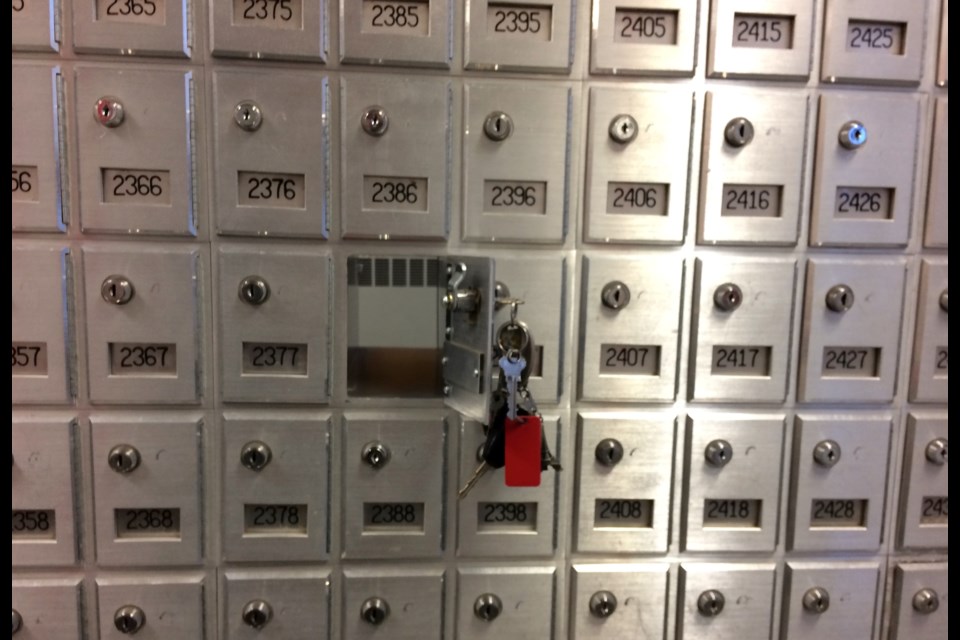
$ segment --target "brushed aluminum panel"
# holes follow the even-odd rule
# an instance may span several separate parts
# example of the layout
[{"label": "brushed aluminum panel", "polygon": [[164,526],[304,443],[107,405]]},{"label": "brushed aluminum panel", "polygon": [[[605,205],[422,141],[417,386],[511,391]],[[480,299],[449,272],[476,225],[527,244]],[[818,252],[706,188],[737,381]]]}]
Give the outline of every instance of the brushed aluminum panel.
[{"label": "brushed aluminum panel", "polygon": [[[490,470],[483,475],[467,495],[457,501],[457,556],[465,557],[552,556],[556,547],[557,523],[558,475],[551,467],[541,474],[541,484],[537,487],[506,487],[502,471]],[[520,526],[482,529],[480,503],[513,503],[534,504],[536,511],[535,526],[528,527]],[[478,467],[477,453],[485,440],[482,424],[462,419],[460,430],[460,444],[458,488],[464,486]],[[560,418],[545,416],[543,422],[543,430],[552,453],[560,458]]]},{"label": "brushed aluminum panel", "polygon": [[939,51],[936,82],[938,87],[948,87],[948,0],[943,0],[942,7],[939,47]]},{"label": "brushed aluminum panel", "polygon": [[[67,222],[61,186],[66,183],[66,176],[62,174],[61,144],[64,138],[65,124],[61,120],[61,109],[65,107],[61,93],[61,70],[59,66],[28,64],[14,62],[12,66],[12,104],[12,166],[28,173],[29,191],[14,193],[11,206],[12,230],[17,231],[65,231]],[[25,3],[30,10],[38,9],[43,3]],[[13,35],[18,33],[15,25]]]},{"label": "brushed aluminum panel", "polygon": [[98,19],[99,0],[72,0],[74,50],[79,52],[108,54],[128,56],[169,56],[183,58],[191,57],[193,46],[191,31],[194,27],[188,21],[197,10],[191,6],[203,0],[165,0],[164,4],[157,3],[165,12],[153,23],[144,23],[139,21]]},{"label": "brushed aluminum panel", "polygon": [[[578,640],[591,639],[636,637],[639,630],[641,637],[654,638],[665,638],[667,633],[666,619],[670,584],[670,565],[665,563],[647,563],[643,564],[577,564],[573,566],[570,611],[572,632],[570,637]],[[599,591],[610,591],[617,600],[617,607],[608,618],[599,618],[591,613],[589,606],[592,595]]]},{"label": "brushed aluminum panel", "polygon": [[923,258],[921,262],[920,285],[917,308],[916,334],[912,362],[909,395],[911,402],[948,402],[947,354],[941,355],[941,350],[946,351],[948,347],[948,312],[940,307],[940,296],[946,293],[948,288],[948,264],[946,258],[941,260]]},{"label": "brushed aluminum panel", "polygon": [[926,458],[926,449],[929,443],[938,438],[948,439],[947,413],[929,415],[912,413],[907,415],[900,496],[897,545],[902,548],[948,548],[948,523],[925,523],[921,521],[925,497],[948,497],[948,466],[934,464]]},{"label": "brushed aluminum panel", "polygon": [[[147,413],[143,414],[95,414],[91,416],[92,458],[97,561],[100,566],[143,566],[200,564],[203,557],[203,514],[201,501],[204,479],[203,471],[204,423],[197,414]],[[180,509],[180,531],[178,538],[118,538],[114,509]],[[125,474],[114,471],[108,463],[108,454],[113,447],[121,444],[132,445],[140,453],[140,462],[137,468]]]},{"label": "brushed aluminum panel", "polygon": [[[196,184],[197,175],[195,164],[202,158],[194,147],[195,123],[203,118],[194,105],[194,91],[195,71],[166,67],[99,67],[83,66],[76,69],[76,130],[79,161],[79,204],[82,229],[86,232],[196,236],[198,232]],[[169,195],[157,203],[147,202],[140,196],[134,204],[107,200],[108,190],[118,188],[111,182],[106,184],[102,172],[106,169],[137,171],[168,172]],[[113,96],[122,103],[125,115],[121,124],[113,128],[101,126],[92,115],[97,101],[104,96]]]},{"label": "brushed aluminum panel", "polygon": [[[340,196],[342,234],[344,238],[414,238],[444,240],[447,236],[450,205],[453,147],[451,122],[454,96],[452,82],[448,78],[384,76],[365,74],[342,74],[340,78],[340,161],[341,165]],[[364,175],[427,180],[427,201],[425,211],[381,210],[364,210]],[[365,133],[361,126],[361,116],[373,105],[381,106],[386,112],[389,124],[387,132],[378,138]],[[429,149],[431,153],[416,153],[418,149]]]},{"label": "brushed aluminum panel", "polygon": [[[27,363],[46,359],[46,370],[41,373],[37,368],[28,366],[19,373],[15,367],[12,377],[12,399],[15,404],[70,404],[75,396],[73,375],[74,363],[73,326],[73,285],[71,275],[72,257],[69,249],[61,245],[41,245],[33,243],[14,242],[12,253],[12,342],[34,346],[27,353]],[[32,351],[42,343],[41,351]]]},{"label": "brushed aluminum panel", "polygon": [[17,640],[38,640],[42,638],[82,638],[84,625],[81,604],[83,600],[83,588],[81,579],[74,577],[61,577],[63,578],[29,579],[20,578],[12,580],[12,608],[20,614],[22,621],[21,629],[16,635]]},{"label": "brushed aluminum panel", "polygon": [[[221,508],[222,556],[229,561],[261,562],[310,561],[325,560],[328,554],[329,508],[328,478],[330,417],[326,414],[282,413],[274,410],[269,412],[232,412],[224,414],[220,464],[222,465]],[[306,524],[304,532],[294,535],[284,532],[271,535],[267,532],[245,533],[245,508],[246,504],[283,505],[306,505]],[[246,443],[260,441],[270,448],[272,460],[260,471],[249,470],[241,462],[241,452]]]},{"label": "brushed aluminum panel", "polygon": [[[687,475],[685,479],[681,533],[684,551],[774,551],[778,540],[785,417],[781,415],[760,415],[744,414],[713,417],[694,416],[687,419],[686,457]],[[759,519],[756,527],[723,527],[705,526],[705,500],[761,500]],[[726,440],[732,447],[733,456],[722,468],[709,465],[704,453],[709,443],[716,439]]]},{"label": "brushed aluminum panel", "polygon": [[[447,421],[435,413],[411,414],[393,414],[377,418],[348,414],[343,417],[342,439],[342,506],[343,558],[421,558],[440,557],[445,546],[446,446]],[[423,531],[391,530],[364,530],[364,503],[423,503]],[[389,461],[378,469],[371,467],[361,457],[364,447],[371,442],[381,442],[391,453]]]},{"label": "brushed aluminum panel", "polygon": [[[889,414],[843,415],[845,416],[798,415],[794,427],[792,479],[787,531],[787,545],[789,550],[802,551],[816,550],[827,551],[875,550],[880,547],[883,535],[892,421]],[[822,499],[868,500],[862,526],[838,527],[812,527],[812,501]],[[840,459],[833,467],[825,467],[814,461],[813,452],[816,444],[824,440],[832,440],[840,446]]]},{"label": "brushed aluminum panel", "polygon": [[[682,563],[680,569],[678,600],[679,601],[677,638],[692,640],[769,640],[772,636],[772,613],[774,597],[774,585],[777,568],[775,564],[712,564]],[[725,601],[724,609],[714,617],[703,616],[698,609],[697,602],[701,593],[709,589],[718,590],[723,594]]]},{"label": "brushed aluminum panel", "polygon": [[[776,402],[784,402],[789,373],[796,264],[795,260],[762,260],[697,258],[695,265],[695,286],[690,350],[692,379],[690,397],[694,400]],[[715,350],[724,346],[746,349],[745,354],[752,359],[750,349],[770,349],[767,375],[723,375],[731,370],[715,368]],[[730,312],[715,307],[714,296],[716,289],[725,283],[732,283],[741,288],[743,299],[739,307]]]},{"label": "brushed aluminum panel", "polygon": [[569,73],[573,58],[572,48],[574,41],[572,35],[576,18],[576,0],[521,0],[524,7],[542,7],[550,10],[552,22],[549,40],[526,39],[514,36],[508,37],[489,34],[488,15],[488,0],[464,0],[464,65],[466,69],[489,71],[538,71],[546,73]]},{"label": "brushed aluminum panel", "polygon": [[[889,629],[890,640],[932,640],[948,637],[948,565],[946,561],[927,563],[900,562],[896,564],[892,601],[890,606],[892,611]],[[932,612],[921,612],[914,609],[912,605],[915,594],[923,589],[931,589],[936,592],[939,602],[938,608]]]},{"label": "brushed aluminum panel", "polygon": [[[836,260],[824,258],[811,258],[808,263],[801,343],[798,390],[798,400],[805,402],[827,401],[836,402],[891,402],[895,392],[905,275],[905,265],[903,259],[871,260]],[[824,347],[852,348],[861,347],[880,349],[877,376],[842,377],[824,376]],[[851,287],[854,297],[853,307],[845,312],[833,312],[825,304],[826,293],[834,286],[842,284]]]},{"label": "brushed aluminum panel", "polygon": [[[692,76],[696,62],[697,32],[699,24],[699,0],[593,0],[591,29],[590,72],[594,74]],[[618,41],[615,36],[617,28],[616,13],[617,9],[632,9],[676,12],[676,42],[671,44],[655,43],[635,43]]]},{"label": "brushed aluminum panel", "polygon": [[[464,84],[463,153],[463,239],[490,242],[504,241],[547,242],[560,243],[564,238],[570,213],[571,192],[576,193],[575,187],[569,183],[573,132],[569,130],[580,91],[570,84],[518,81],[483,82],[469,81]],[[506,181],[523,183],[546,182],[544,213],[490,211],[486,208],[486,181]],[[484,134],[484,123],[489,114],[496,111],[506,112],[513,122],[513,131],[504,141],[493,141]]]},{"label": "brushed aluminum panel", "polygon": [[[201,265],[201,248],[188,245],[135,245],[125,244],[95,245],[88,244],[83,247],[87,365],[90,401],[95,404],[197,404],[202,394],[200,327],[202,313],[198,308],[204,274]],[[111,371],[110,343],[169,344],[176,347],[176,375],[118,375]],[[100,296],[103,280],[113,275],[123,275],[130,281],[134,290],[133,298],[123,306],[107,302]]]},{"label": "brushed aluminum panel", "polygon": [[924,247],[948,248],[948,187],[949,183],[948,172],[948,99],[944,96],[936,99],[935,116],[933,128],[932,155],[929,171],[929,188],[926,212],[926,221],[924,237]]},{"label": "brushed aluminum panel", "polygon": [[[876,616],[878,590],[881,577],[881,566],[874,562],[801,562],[791,561],[786,564],[781,631],[781,640],[847,640],[851,638],[875,638],[877,629]],[[808,612],[803,605],[803,598],[807,590],[817,587],[826,590],[829,597],[829,607],[821,613]]]},{"label": "brushed aluminum panel", "polygon": [[[440,640],[443,636],[443,607],[445,587],[445,573],[442,569],[424,568],[406,568],[350,569],[343,570],[341,625],[343,637],[359,640],[388,637],[392,640]],[[389,615],[378,627],[370,624],[360,617],[361,606],[367,598],[377,597],[386,601],[389,607]]]},{"label": "brushed aluminum panel", "polygon": [[[758,77],[787,80],[808,78],[810,74],[815,23],[814,0],[778,0],[774,3],[763,0],[711,0],[711,17],[707,66],[708,76],[725,78]],[[741,13],[782,18],[791,22],[792,41],[784,48],[760,48],[732,45],[739,27],[736,23],[736,15]]]},{"label": "brushed aluminum panel", "polygon": [[[898,0],[827,0],[824,13],[823,50],[821,80],[830,83],[902,84],[915,85],[920,82],[925,43],[927,39],[927,8],[930,2],[902,2]],[[898,23],[905,24],[901,54],[878,53],[861,48],[852,50],[849,46],[848,21],[870,21],[885,24]]]},{"label": "brushed aluminum panel", "polygon": [[[555,567],[528,567],[512,565],[500,567],[482,567],[458,568],[458,575],[456,621],[456,638],[463,640],[494,639],[499,640],[529,640],[533,638],[548,640],[555,638],[553,626],[553,612],[556,602]],[[502,603],[502,612],[493,620],[484,620],[474,614],[475,599],[484,594],[495,594]]]},{"label": "brushed aluminum panel", "polygon": [[12,47],[13,51],[28,51],[59,52],[61,36],[59,31],[60,11],[60,2],[53,0],[48,0],[41,2],[26,2],[20,3],[20,10],[15,9],[12,14],[11,33]]},{"label": "brushed aluminum panel", "polygon": [[[685,90],[657,91],[626,90],[606,87],[591,87],[590,91],[584,208],[584,240],[588,242],[609,243],[657,243],[680,244],[684,235],[691,148],[691,128],[695,99]],[[611,213],[608,203],[608,186],[609,182],[618,182],[666,185],[667,201],[664,215]],[[619,114],[628,114],[637,121],[638,137],[625,145],[610,139],[609,128],[612,120]]]},{"label": "brushed aluminum panel", "polygon": [[395,32],[374,33],[364,30],[364,3],[351,0],[339,0],[340,35],[340,62],[375,65],[395,65],[449,69],[452,61],[454,44],[453,31],[454,18],[459,18],[454,9],[454,0],[426,0],[426,9],[429,13],[426,35],[407,35]]},{"label": "brushed aluminum panel", "polygon": [[[919,124],[922,97],[918,95],[849,93],[822,95],[820,101],[811,209],[810,246],[903,246],[907,244],[910,230],[910,218],[913,207]],[[840,218],[837,191],[841,187],[885,188],[893,190],[888,217],[875,218],[851,212]],[[867,129],[867,143],[855,150],[847,150],[839,144],[838,137],[843,125],[850,121],[860,121]]]},{"label": "brushed aluminum panel", "polygon": [[74,565],[78,558],[80,529],[76,525],[78,510],[74,502],[74,450],[77,425],[75,419],[38,417],[14,414],[12,424],[12,510],[50,510],[54,511],[55,535],[52,539],[18,538],[13,533],[12,566]]},{"label": "brushed aluminum panel", "polygon": [[[676,417],[671,415],[639,414],[581,414],[579,418],[577,472],[575,549],[580,552],[605,553],[665,553],[669,545],[676,435]],[[595,527],[596,500],[652,500],[652,516],[649,527]],[[621,443],[624,453],[622,460],[612,467],[603,465],[596,459],[595,450],[600,441],[611,437]]]},{"label": "brushed aluminum panel", "polygon": [[[796,245],[808,179],[805,169],[810,97],[802,93],[767,90],[748,94],[737,87],[736,91],[708,91],[705,98],[702,169],[700,183],[698,230],[698,244],[764,245]],[[780,210],[776,216],[742,216],[724,215],[724,201],[729,199],[727,185],[772,185],[780,188],[779,196]],[[742,116],[752,123],[756,133],[752,141],[740,148],[733,148],[724,141],[724,132],[728,122]]]},{"label": "brushed aluminum panel", "polygon": [[[496,279],[495,260],[490,258],[467,256],[450,256],[440,262],[446,265],[447,293],[451,293],[452,285],[460,272],[464,274],[458,285],[458,292],[474,290],[478,293],[479,300],[475,311],[455,310],[447,313],[446,328],[443,346],[446,360],[440,359],[443,369],[445,398],[444,404],[471,419],[486,423],[489,419],[489,409],[493,368],[492,357],[494,351],[493,320],[495,310],[494,291]],[[458,270],[460,265],[465,266],[465,271]]]},{"label": "brushed aluminum panel", "polygon": [[[219,253],[219,326],[221,370],[220,385],[225,402],[283,402],[322,403],[328,399],[328,323],[331,312],[331,261],[328,252],[286,245],[281,252],[275,247],[259,246],[255,248],[221,245]],[[297,373],[258,375],[255,370],[244,371],[243,343],[286,344],[305,345],[306,351],[297,355],[306,359],[306,372]],[[240,299],[238,291],[241,280],[252,275],[261,276],[268,284],[271,293],[264,303],[254,306]]]},{"label": "brushed aluminum panel", "polygon": [[114,624],[115,611],[124,606],[133,605],[142,609],[145,617],[144,625],[137,634],[138,639],[157,640],[168,638],[189,638],[199,640],[206,638],[204,617],[205,609],[205,589],[215,590],[215,585],[206,585],[204,573],[129,574],[96,577],[96,600],[99,611],[89,613],[98,618],[101,640],[124,640],[129,635],[119,631]]},{"label": "brushed aluminum panel", "polygon": [[[217,56],[263,59],[292,59],[324,62],[327,54],[327,16],[333,2],[329,0],[294,0],[300,7],[299,12],[301,23],[298,28],[278,28],[268,23],[260,24],[234,23],[235,0],[214,0],[208,4],[208,19],[210,23],[211,54]],[[277,15],[276,6],[271,2],[266,9],[272,9],[271,16]],[[244,7],[257,8],[260,3],[249,4],[245,2]],[[290,5],[291,15],[297,15]],[[251,83],[250,87],[255,88],[256,84]]]},{"label": "brushed aluminum panel", "polygon": [[[220,592],[219,597],[223,635],[224,640],[324,640],[329,638],[330,616],[330,574],[328,569],[275,568],[271,569],[242,570],[232,569],[220,573]],[[261,628],[257,629],[245,623],[242,617],[243,610],[247,602],[262,600],[269,604],[273,614],[270,620]]]},{"label": "brushed aluminum panel", "polygon": [[[682,308],[684,270],[683,260],[672,256],[640,257],[619,257],[591,255],[583,257],[582,267],[583,289],[581,304],[581,320],[579,394],[582,399],[636,402],[673,401],[676,396],[680,312]],[[659,375],[639,375],[601,374],[602,344],[627,344],[659,347]],[[616,311],[604,306],[601,295],[604,286],[611,281],[622,281],[631,291],[631,302]]]},{"label": "brushed aluminum panel", "polygon": [[[326,76],[301,72],[290,73],[217,70],[213,75],[216,182],[216,225],[219,233],[279,237],[292,236],[326,237],[328,232],[329,184],[329,88]],[[302,208],[292,207],[278,199],[255,205],[241,198],[241,192],[249,192],[249,182],[239,182],[238,172],[253,172],[272,175],[283,174],[302,176]],[[262,110],[262,123],[256,131],[248,132],[237,126],[234,116],[236,106],[243,101],[252,101]]]}]

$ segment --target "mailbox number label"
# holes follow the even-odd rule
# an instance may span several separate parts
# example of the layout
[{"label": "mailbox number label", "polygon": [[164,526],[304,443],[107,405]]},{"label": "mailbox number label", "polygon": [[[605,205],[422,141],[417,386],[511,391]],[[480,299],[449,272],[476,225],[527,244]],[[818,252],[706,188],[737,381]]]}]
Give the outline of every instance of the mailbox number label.
[{"label": "mailbox number label", "polygon": [[760,527],[761,500],[751,499],[706,499],[704,505],[704,527]]},{"label": "mailbox number label", "polygon": [[655,11],[617,8],[614,15],[615,25],[615,41],[649,44],[676,44],[678,11]]},{"label": "mailbox number label", "polygon": [[233,24],[237,26],[262,26],[281,29],[302,29],[302,0],[233,0]]},{"label": "mailbox number label", "polygon": [[547,41],[551,40],[552,16],[552,8],[547,6],[489,3],[487,11],[487,31],[497,36],[518,36],[538,40]]},{"label": "mailbox number label", "polygon": [[596,499],[595,504],[595,527],[599,528],[606,527],[647,528],[652,526],[653,501],[638,499]]},{"label": "mailbox number label", "polygon": [[307,505],[288,505],[280,504],[274,505],[252,504],[244,504],[244,513],[245,533],[252,533],[267,532],[272,535],[280,533],[305,533],[307,524]]},{"label": "mailbox number label", "polygon": [[875,219],[889,219],[892,215],[893,189],[883,188],[838,187],[837,191],[836,210],[835,215],[840,218]]},{"label": "mailbox number label", "polygon": [[813,499],[812,504],[811,527],[860,527],[864,526],[866,511],[867,500],[851,499]]},{"label": "mailbox number label", "polygon": [[37,173],[37,167],[16,166],[12,166],[12,200],[27,201],[37,201],[39,195],[36,187]]},{"label": "mailbox number label", "polygon": [[120,22],[132,22],[161,25],[165,23],[165,13],[164,0],[96,0],[97,20]]},{"label": "mailbox number label", "polygon": [[30,343],[14,342],[12,345],[12,365],[13,375],[45,375],[47,372],[47,354],[46,343]]},{"label": "mailbox number label", "polygon": [[536,530],[537,503],[533,502],[520,503],[516,502],[480,502],[478,506],[478,530]]},{"label": "mailbox number label", "polygon": [[51,539],[55,538],[55,514],[53,510],[12,510],[12,538],[46,538]]},{"label": "mailbox number label", "polygon": [[906,27],[905,23],[885,23],[865,21],[849,21],[847,35],[847,50],[880,52],[898,55],[903,55],[903,35]]},{"label": "mailbox number label", "polygon": [[364,503],[363,507],[364,525],[364,530],[413,530],[422,531],[424,524],[424,503]]},{"label": "mailbox number label", "polygon": [[176,374],[176,344],[169,344],[109,343],[111,370],[111,375],[125,375]]},{"label": "mailbox number label", "polygon": [[106,203],[141,204],[157,205],[170,203],[169,181],[169,171],[135,170],[104,168],[102,172],[103,185],[102,196],[102,201]]},{"label": "mailbox number label", "polygon": [[364,176],[363,183],[363,209],[367,210],[408,211],[427,211],[427,178],[369,176]]},{"label": "mailbox number label", "polygon": [[766,346],[762,347],[713,346],[712,369],[711,373],[715,375],[738,375],[769,376],[771,347]]},{"label": "mailbox number label", "polygon": [[937,348],[936,359],[936,369],[939,371],[947,372],[948,368],[948,347],[944,346]]},{"label": "mailbox number label", "polygon": [[780,204],[782,187],[778,185],[748,185],[727,184],[723,185],[723,203],[720,216],[781,217],[781,208]]},{"label": "mailbox number label", "polygon": [[366,0],[363,4],[363,19],[361,32],[390,33],[401,35],[429,36],[429,2],[418,0]]},{"label": "mailbox number label", "polygon": [[660,346],[650,345],[635,345],[601,344],[600,373],[607,373],[641,375],[659,375]]},{"label": "mailbox number label", "polygon": [[948,520],[948,497],[944,496],[925,496],[922,501],[922,507],[921,524],[946,524]]},{"label": "mailbox number label", "polygon": [[243,373],[261,375],[280,374],[278,375],[292,374],[307,375],[307,344],[297,344],[253,343],[244,342],[242,346],[243,350]]},{"label": "mailbox number label", "polygon": [[504,213],[508,212],[527,213],[545,213],[546,187],[546,182],[523,182],[484,180],[484,210],[490,212]]},{"label": "mailbox number label", "polygon": [[667,204],[668,184],[609,182],[607,192],[607,213],[628,214],[667,215]]},{"label": "mailbox number label", "polygon": [[145,509],[115,509],[117,538],[134,537],[153,537],[180,538],[180,510],[172,508],[149,508]]},{"label": "mailbox number label", "polygon": [[842,376],[865,377],[877,377],[880,348],[858,348],[826,347],[824,351],[823,370],[823,375],[829,377]]},{"label": "mailbox number label", "polygon": [[743,14],[737,13],[734,17],[734,29],[732,46],[737,47],[788,49],[792,49],[793,16],[776,16],[757,14]]}]

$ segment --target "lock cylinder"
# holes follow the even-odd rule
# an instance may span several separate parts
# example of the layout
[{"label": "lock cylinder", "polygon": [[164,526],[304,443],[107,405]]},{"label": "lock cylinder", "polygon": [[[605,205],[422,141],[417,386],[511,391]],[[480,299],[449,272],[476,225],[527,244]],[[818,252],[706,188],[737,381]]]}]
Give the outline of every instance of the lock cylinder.
[{"label": "lock cylinder", "polygon": [[133,605],[126,605],[119,608],[115,613],[114,620],[115,628],[121,633],[127,635],[133,635],[139,632],[144,626],[146,621],[144,612],[140,607]]},{"label": "lock cylinder", "polygon": [[269,623],[273,616],[273,610],[269,603],[263,600],[254,600],[247,603],[243,608],[241,615],[243,622],[254,629],[259,630]]},{"label": "lock cylinder", "polygon": [[383,623],[389,617],[390,611],[390,607],[385,599],[378,597],[370,597],[362,603],[360,614],[362,619],[373,626],[377,626]]},{"label": "lock cylinder", "polygon": [[501,599],[496,594],[487,593],[478,597],[474,605],[474,613],[479,619],[490,622],[496,619],[502,611],[503,607]]}]

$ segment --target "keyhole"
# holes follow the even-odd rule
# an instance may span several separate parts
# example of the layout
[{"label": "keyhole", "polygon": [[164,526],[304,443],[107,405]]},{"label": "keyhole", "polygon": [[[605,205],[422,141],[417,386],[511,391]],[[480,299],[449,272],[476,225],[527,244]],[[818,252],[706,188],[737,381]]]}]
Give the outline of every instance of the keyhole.
[{"label": "keyhole", "polygon": [[500,133],[502,132],[502,121],[501,119],[497,119],[494,124],[494,127],[497,132]]},{"label": "keyhole", "polygon": [[625,121],[621,126],[621,130],[622,132],[625,136],[628,134],[629,130],[629,126]]},{"label": "keyhole", "polygon": [[745,139],[747,135],[746,128],[744,124],[741,124],[739,128],[739,134],[741,138],[741,139]]},{"label": "keyhole", "polygon": [[103,117],[105,118],[109,117],[111,111],[109,107],[110,106],[104,105],[101,112]]},{"label": "keyhole", "polygon": [[843,293],[840,298],[841,304],[845,307],[849,305],[849,298],[847,293]]},{"label": "keyhole", "polygon": [[257,450],[253,450],[249,455],[251,463],[255,466],[259,466],[263,464],[264,460],[264,456]]}]

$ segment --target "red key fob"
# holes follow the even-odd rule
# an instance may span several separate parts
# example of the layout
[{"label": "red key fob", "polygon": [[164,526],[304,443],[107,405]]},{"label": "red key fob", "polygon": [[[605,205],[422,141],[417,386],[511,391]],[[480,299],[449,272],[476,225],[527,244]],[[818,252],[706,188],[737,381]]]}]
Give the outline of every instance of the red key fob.
[{"label": "red key fob", "polygon": [[504,427],[505,443],[504,447],[505,457],[505,485],[513,487],[533,487],[540,486],[541,476],[542,419],[538,416],[520,416],[515,420],[506,417]]}]

